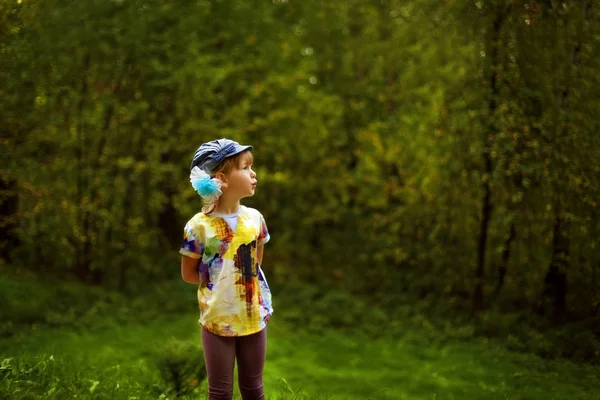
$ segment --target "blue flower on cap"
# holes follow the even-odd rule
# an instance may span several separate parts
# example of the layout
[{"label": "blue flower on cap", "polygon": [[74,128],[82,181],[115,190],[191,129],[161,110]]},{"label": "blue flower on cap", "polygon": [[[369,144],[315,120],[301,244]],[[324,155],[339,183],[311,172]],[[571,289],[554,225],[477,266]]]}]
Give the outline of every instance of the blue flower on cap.
[{"label": "blue flower on cap", "polygon": [[208,177],[191,183],[193,187],[201,196],[206,197],[211,195],[217,192],[218,188],[216,184]]},{"label": "blue flower on cap", "polygon": [[195,166],[192,170],[190,176],[190,181],[193,187],[198,193],[198,194],[204,198],[207,203],[213,202],[217,200],[222,194],[221,187],[222,182],[216,178],[211,178],[206,172]]}]

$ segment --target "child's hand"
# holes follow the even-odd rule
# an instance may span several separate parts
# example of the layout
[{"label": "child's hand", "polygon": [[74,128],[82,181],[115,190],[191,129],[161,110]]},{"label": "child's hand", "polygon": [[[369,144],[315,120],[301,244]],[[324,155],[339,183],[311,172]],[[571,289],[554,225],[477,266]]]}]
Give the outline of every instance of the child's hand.
[{"label": "child's hand", "polygon": [[196,284],[202,283],[201,282],[199,274],[199,269],[200,259],[197,259],[186,256],[182,256],[181,267],[181,271],[182,279],[186,282]]}]

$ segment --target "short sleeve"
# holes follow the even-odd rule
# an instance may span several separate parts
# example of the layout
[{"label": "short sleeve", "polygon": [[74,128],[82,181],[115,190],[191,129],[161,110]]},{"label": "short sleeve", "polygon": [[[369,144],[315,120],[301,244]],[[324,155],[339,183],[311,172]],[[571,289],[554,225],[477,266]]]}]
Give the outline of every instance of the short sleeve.
[{"label": "short sleeve", "polygon": [[270,235],[264,218],[261,213],[260,215],[260,232],[258,238],[258,246],[263,245],[267,243],[270,239]]},{"label": "short sleeve", "polygon": [[180,254],[196,259],[198,259],[202,257],[204,251],[204,247],[203,243],[199,240],[198,236],[195,231],[193,225],[191,221],[186,224],[184,229],[183,242],[179,251]]}]

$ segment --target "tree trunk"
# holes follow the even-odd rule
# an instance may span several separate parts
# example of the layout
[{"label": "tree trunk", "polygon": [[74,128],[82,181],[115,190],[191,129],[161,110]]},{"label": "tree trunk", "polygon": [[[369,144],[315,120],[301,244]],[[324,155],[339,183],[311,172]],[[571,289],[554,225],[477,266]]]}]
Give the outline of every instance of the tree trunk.
[{"label": "tree trunk", "polygon": [[10,251],[20,245],[20,240],[16,234],[15,229],[17,225],[18,218],[17,214],[18,210],[18,200],[17,181],[6,176],[0,177],[0,221],[1,225],[0,234],[0,259],[10,263]]},{"label": "tree trunk", "polygon": [[[482,216],[479,235],[477,251],[477,266],[475,276],[475,287],[472,307],[472,311],[475,312],[480,311],[483,307],[484,296],[483,295],[483,285],[485,277],[485,261],[487,238],[489,223],[491,216],[491,192],[488,181],[484,182],[484,183],[484,196],[482,204]],[[489,175],[491,172],[491,160],[489,154],[485,155],[486,160],[485,165],[486,167],[484,173]]]},{"label": "tree trunk", "polygon": [[486,142],[483,153],[484,162],[483,179],[483,188],[484,194],[481,209],[481,219],[477,250],[477,265],[474,278],[475,284],[472,307],[472,311],[476,312],[482,309],[484,301],[483,285],[485,277],[485,261],[488,230],[492,212],[490,180],[493,170],[490,148],[492,144],[496,128],[494,121],[494,116],[497,106],[497,98],[499,94],[497,71],[498,57],[498,42],[500,39],[500,33],[504,17],[503,11],[497,10],[495,14],[490,38],[488,43],[490,59],[489,65],[491,66],[489,76],[489,83],[491,91],[488,106],[488,116],[490,120],[488,127]]},{"label": "tree trunk", "polygon": [[[126,192],[124,199],[124,211],[122,220],[120,225],[125,228],[129,227],[128,219],[131,215],[133,204],[132,198],[133,194],[133,184],[130,182],[127,187]],[[123,292],[127,289],[127,279],[128,263],[122,263],[118,266],[119,268],[118,277],[119,275],[118,286],[119,290]],[[120,255],[124,255],[129,249],[129,241],[130,237],[129,232],[126,228],[125,233],[123,241],[123,246]],[[123,256],[118,258],[123,259]]]},{"label": "tree trunk", "polygon": [[[165,182],[163,188],[163,190],[167,199],[168,199],[161,210],[158,215],[158,225],[170,248],[175,248],[181,244],[183,232],[182,228],[179,224],[179,215],[173,203],[173,199],[177,191],[177,190],[171,182]],[[171,159],[172,151],[165,151],[161,156],[161,163],[166,164],[175,162]],[[175,121],[173,131],[179,131],[180,125],[180,120]],[[157,245],[164,246],[164,242],[162,241]],[[168,110],[168,112],[174,113],[174,110]]]},{"label": "tree trunk", "polygon": [[85,136],[84,132],[85,126],[83,111],[85,106],[85,100],[88,95],[88,73],[91,61],[91,57],[88,53],[84,58],[83,65],[82,88],[81,86],[80,97],[77,107],[78,125],[77,130],[76,169],[76,183],[77,187],[76,194],[76,204],[78,205],[77,218],[77,225],[81,231],[75,239],[77,247],[74,270],[75,274],[80,281],[87,281],[90,265],[90,259],[88,254],[89,248],[88,242],[90,239],[88,235],[89,223],[89,213],[83,209],[84,200],[87,188],[85,176],[84,160],[85,156]]},{"label": "tree trunk", "polygon": [[[552,314],[556,319],[564,316],[566,311],[567,277],[567,272],[570,261],[569,252],[570,240],[568,234],[570,222],[562,208],[558,207],[553,229],[553,242],[551,262],[544,279],[544,288],[542,294],[542,311],[547,312],[547,306],[551,305]],[[563,137],[567,137],[570,133],[568,127],[569,116],[567,112],[570,105],[571,86],[569,84],[580,63],[581,49],[583,40],[582,35],[575,42],[571,54],[571,65],[565,77],[564,89],[560,93],[558,99],[559,108],[557,112],[565,114],[565,119],[559,133]],[[578,27],[583,30],[584,22],[590,18],[592,2],[581,0],[581,18]]]},{"label": "tree trunk", "polygon": [[509,231],[509,235],[506,239],[503,246],[502,258],[498,267],[497,274],[498,278],[493,298],[497,298],[502,288],[504,283],[507,270],[508,263],[510,258],[511,246],[516,236],[516,231],[515,222],[512,220]]},{"label": "tree trunk", "polygon": [[570,222],[564,218],[559,212],[556,217],[553,229],[553,236],[552,257],[549,268],[544,279],[543,304],[546,305],[551,304],[553,315],[558,316],[562,316],[566,310],[567,278],[566,272],[569,264],[569,249],[570,241],[567,233]]}]

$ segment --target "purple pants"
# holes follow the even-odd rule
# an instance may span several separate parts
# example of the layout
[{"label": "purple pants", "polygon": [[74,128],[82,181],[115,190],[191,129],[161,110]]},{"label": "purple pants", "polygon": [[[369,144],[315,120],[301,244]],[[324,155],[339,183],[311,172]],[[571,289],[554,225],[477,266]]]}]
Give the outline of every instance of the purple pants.
[{"label": "purple pants", "polygon": [[202,340],[208,379],[208,400],[231,400],[233,396],[233,381],[234,363],[237,358],[238,376],[238,384],[243,400],[264,400],[262,376],[266,354],[266,328],[259,332],[248,336],[226,337],[216,335],[202,328]]}]

